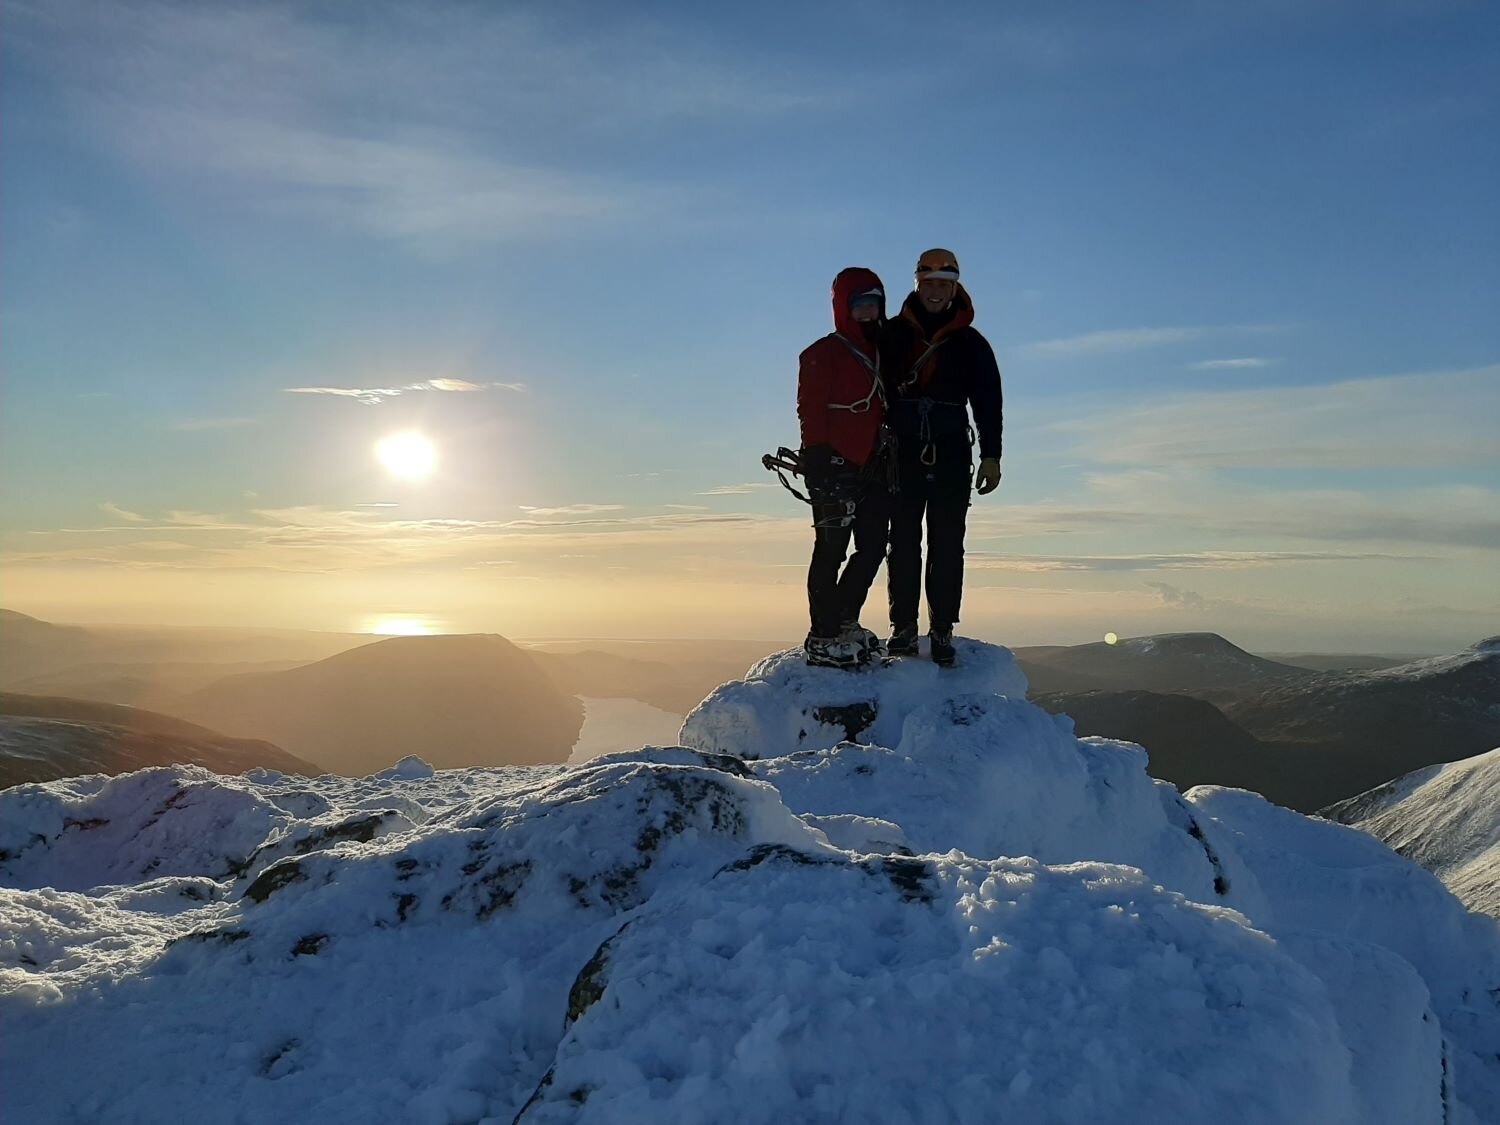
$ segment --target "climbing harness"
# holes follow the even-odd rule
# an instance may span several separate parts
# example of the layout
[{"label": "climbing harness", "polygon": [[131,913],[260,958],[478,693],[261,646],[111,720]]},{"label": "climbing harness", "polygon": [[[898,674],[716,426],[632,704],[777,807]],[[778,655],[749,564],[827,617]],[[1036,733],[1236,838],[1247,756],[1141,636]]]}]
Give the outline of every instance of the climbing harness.
[{"label": "climbing harness", "polygon": [[[848,527],[853,523],[857,505],[868,489],[875,470],[889,471],[883,456],[894,439],[882,424],[875,449],[866,467],[856,469],[837,453],[830,458],[830,466],[845,471],[835,472],[831,481],[807,486],[809,495],[798,490],[787,478],[787,473],[806,479],[803,451],[780,446],[776,453],[763,455],[762,464],[768,470],[775,472],[783,487],[795,497],[813,508],[815,528]],[[886,405],[885,391],[880,375],[879,355],[872,359],[841,333],[835,331],[832,335],[843,344],[871,377],[871,388],[863,398],[848,404],[829,403],[827,409],[862,414],[870,412],[878,400],[883,409]]]},{"label": "climbing harness", "polygon": [[[964,412],[970,445],[974,442],[972,427],[967,427],[967,409],[965,403],[934,399],[929,396],[923,396],[915,399],[903,398],[898,400],[898,404],[913,403],[918,413],[920,450],[918,456],[920,463],[927,468],[935,467],[937,460],[937,448],[932,431],[931,416],[934,407],[955,408]],[[924,367],[938,349],[953,337],[943,337],[929,345],[911,367],[905,380],[896,387],[897,396],[905,396],[916,384]]]},{"label": "climbing harness", "polygon": [[933,467],[937,460],[937,448],[932,429],[931,416],[934,408],[953,408],[965,412],[966,428],[969,444],[973,445],[973,430],[968,424],[965,403],[940,400],[925,396],[914,400],[906,400],[914,402],[918,413],[920,450],[919,460],[926,467]]},{"label": "climbing harness", "polygon": [[[832,481],[817,485],[807,484],[809,496],[797,489],[787,478],[786,473],[806,477],[803,451],[780,446],[776,453],[762,455],[762,464],[768,470],[775,472],[783,487],[795,497],[813,508],[813,526],[817,528],[848,527],[853,523],[857,506],[867,489],[869,482],[866,470],[838,472]],[[830,460],[833,466],[848,468],[848,462],[836,455]]]}]

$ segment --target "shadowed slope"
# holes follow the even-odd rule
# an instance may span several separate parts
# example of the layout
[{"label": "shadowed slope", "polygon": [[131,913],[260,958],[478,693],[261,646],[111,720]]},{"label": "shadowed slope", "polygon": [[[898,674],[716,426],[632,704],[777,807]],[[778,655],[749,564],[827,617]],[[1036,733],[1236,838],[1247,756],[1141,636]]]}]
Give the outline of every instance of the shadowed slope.
[{"label": "shadowed slope", "polygon": [[565,761],[581,727],[583,712],[578,700],[559,689],[524,651],[497,635],[395,637],[289,671],[231,677],[184,698],[177,713],[239,736],[264,738],[318,761],[334,772],[357,775],[384,768],[413,753],[443,768],[477,765],[528,764]]}]

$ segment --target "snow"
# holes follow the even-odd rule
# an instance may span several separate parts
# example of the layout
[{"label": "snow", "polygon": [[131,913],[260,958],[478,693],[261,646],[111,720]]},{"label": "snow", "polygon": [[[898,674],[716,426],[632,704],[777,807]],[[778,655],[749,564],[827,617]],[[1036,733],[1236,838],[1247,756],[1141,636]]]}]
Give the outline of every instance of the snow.
[{"label": "snow", "polygon": [[1500,675],[1500,638],[1488,638],[1461,652],[1418,659],[1409,663],[1388,668],[1370,670],[1360,675],[1375,680],[1402,680],[1415,681],[1438,675],[1456,672],[1477,664],[1487,664],[1494,668],[1496,675]]},{"label": "snow", "polygon": [[1128,744],[1084,738],[1025,701],[1025,683],[1006,650],[965,641],[951,672],[914,659],[858,674],[806,667],[794,652],[773,656],[717,691],[684,721],[677,746],[624,748],[573,766],[436,771],[413,758],[370,778],[224,777],[186,766],[0,790],[0,1079],[6,1121],[421,1122],[984,1121],[1475,1124],[1500,1118],[1500,926],[1463,908],[1436,878],[1364,834],[1277,808],[1248,792],[1203,788],[1184,795],[1145,774],[1146,752]]},{"label": "snow", "polygon": [[1325,810],[1325,814],[1369,833],[1437,875],[1470,909],[1500,918],[1500,774],[1500,748],[1462,761],[1426,768]]}]

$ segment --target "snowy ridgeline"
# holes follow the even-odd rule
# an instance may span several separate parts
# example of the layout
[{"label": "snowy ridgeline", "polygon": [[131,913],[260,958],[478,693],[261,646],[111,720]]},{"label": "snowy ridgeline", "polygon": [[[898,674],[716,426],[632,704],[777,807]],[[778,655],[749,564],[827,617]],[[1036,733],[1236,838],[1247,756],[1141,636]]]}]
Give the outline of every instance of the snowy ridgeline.
[{"label": "snowy ridgeline", "polygon": [[6,1122],[804,1122],[1178,1122],[1456,1125],[1500,1121],[1500,929],[1464,909],[1433,876],[1362,833],[1283,810],[1247,793],[1202,787],[1185,795],[1148,777],[1139,747],[1073,736],[1070,723],[1024,702],[1025,684],[1006,650],[960,641],[961,668],[945,673],[917,660],[857,675],[805,667],[795,653],[771,657],[688,716],[679,747],[612,754],[580,766],[433,771],[413,759],[374,778],[222,777],[188,766],[0,791],[0,1114]]},{"label": "snowy ridgeline", "polygon": [[1326,816],[1370,833],[1435,874],[1472,910],[1500,917],[1500,748],[1462,761],[1428,767],[1322,810]]}]

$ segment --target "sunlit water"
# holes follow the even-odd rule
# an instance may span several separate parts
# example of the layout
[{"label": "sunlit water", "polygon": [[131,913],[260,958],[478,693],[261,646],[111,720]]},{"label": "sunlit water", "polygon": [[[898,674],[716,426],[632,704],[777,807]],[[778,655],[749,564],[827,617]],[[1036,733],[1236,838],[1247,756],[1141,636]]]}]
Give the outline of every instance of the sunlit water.
[{"label": "sunlit water", "polygon": [[568,761],[575,763],[583,762],[599,755],[648,745],[670,746],[675,744],[684,717],[633,699],[613,698],[581,698],[586,710],[584,725]]}]

